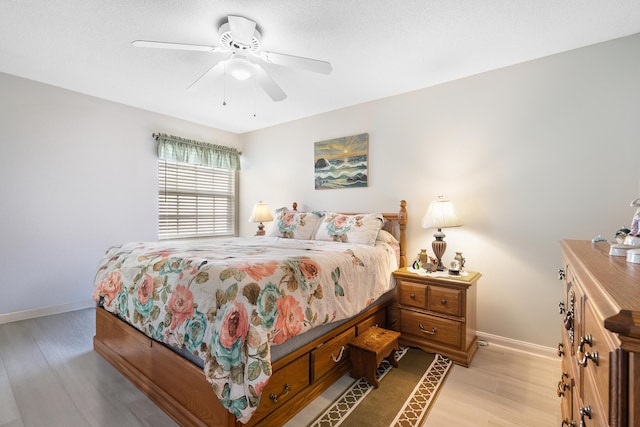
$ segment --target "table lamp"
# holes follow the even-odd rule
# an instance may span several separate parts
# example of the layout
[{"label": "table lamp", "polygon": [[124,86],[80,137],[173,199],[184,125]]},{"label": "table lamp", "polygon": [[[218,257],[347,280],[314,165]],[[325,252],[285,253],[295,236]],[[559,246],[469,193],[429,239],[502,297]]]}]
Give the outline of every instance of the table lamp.
[{"label": "table lamp", "polygon": [[442,231],[442,228],[462,226],[463,224],[452,202],[446,199],[442,196],[438,196],[437,200],[431,202],[425,215],[422,222],[422,227],[426,229],[431,228],[437,228],[437,232],[433,235],[435,239],[432,243],[432,249],[438,261],[437,268],[438,271],[447,270],[442,263],[442,258],[446,250],[447,245],[444,239],[445,235]]},{"label": "table lamp", "polygon": [[273,217],[267,204],[266,204],[261,201],[254,205],[251,215],[248,222],[259,222],[258,229],[255,236],[264,236],[265,234],[264,226],[263,222],[268,222],[273,220]]}]

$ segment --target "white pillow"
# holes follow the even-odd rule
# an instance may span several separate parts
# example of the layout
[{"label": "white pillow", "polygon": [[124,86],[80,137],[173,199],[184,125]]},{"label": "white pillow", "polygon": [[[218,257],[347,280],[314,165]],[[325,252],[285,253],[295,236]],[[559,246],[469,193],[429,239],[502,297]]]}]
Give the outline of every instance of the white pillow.
[{"label": "white pillow", "polygon": [[316,234],[315,240],[333,241],[349,243],[358,243],[370,245],[374,245],[380,230],[384,219],[380,213],[370,214],[365,214],[347,215],[331,212],[327,212],[321,222]]},{"label": "white pillow", "polygon": [[386,243],[390,243],[397,244],[399,243],[397,239],[390,233],[388,231],[384,230],[381,229],[378,234],[376,241],[381,241]]}]

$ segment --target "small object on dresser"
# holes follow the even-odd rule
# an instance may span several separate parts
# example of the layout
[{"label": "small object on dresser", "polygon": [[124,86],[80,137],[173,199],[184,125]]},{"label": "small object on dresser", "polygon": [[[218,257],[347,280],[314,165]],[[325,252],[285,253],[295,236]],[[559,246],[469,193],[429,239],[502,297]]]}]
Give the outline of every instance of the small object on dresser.
[{"label": "small object on dresser", "polygon": [[607,241],[606,240],[606,239],[599,235],[593,238],[592,239],[592,243],[603,242]]},{"label": "small object on dresser", "polygon": [[627,262],[628,262],[636,264],[640,264],[640,249],[629,249],[627,252],[627,256],[626,258]]},{"label": "small object on dresser", "polygon": [[628,251],[631,249],[637,249],[640,247],[632,245],[616,244],[612,244],[609,251],[609,255],[612,256],[627,256]]},{"label": "small object on dresser", "polygon": [[630,234],[630,230],[627,228],[623,226],[622,228],[616,231],[615,236],[617,243],[622,244],[623,244],[626,237],[626,236]]},{"label": "small object on dresser", "polygon": [[629,235],[625,237],[624,244],[629,245],[640,246],[640,236],[635,236]]}]

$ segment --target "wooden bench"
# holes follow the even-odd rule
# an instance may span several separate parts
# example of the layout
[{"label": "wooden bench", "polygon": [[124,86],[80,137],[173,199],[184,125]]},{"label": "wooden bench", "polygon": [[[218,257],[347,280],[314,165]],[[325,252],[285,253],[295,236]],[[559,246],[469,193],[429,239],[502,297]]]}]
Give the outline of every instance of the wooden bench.
[{"label": "wooden bench", "polygon": [[356,378],[365,377],[371,385],[377,388],[379,384],[375,376],[376,370],[383,359],[387,359],[392,366],[397,367],[398,365],[395,355],[398,348],[398,339],[401,333],[373,326],[358,336],[350,343],[350,357],[352,365],[351,377]]}]

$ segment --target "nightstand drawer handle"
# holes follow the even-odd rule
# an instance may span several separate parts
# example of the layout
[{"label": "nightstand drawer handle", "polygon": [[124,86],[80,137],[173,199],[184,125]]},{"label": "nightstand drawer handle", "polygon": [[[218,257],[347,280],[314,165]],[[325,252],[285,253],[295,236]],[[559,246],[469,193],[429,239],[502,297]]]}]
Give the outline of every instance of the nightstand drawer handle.
[{"label": "nightstand drawer handle", "polygon": [[431,331],[426,331],[423,325],[424,324],[419,324],[420,331],[426,334],[435,335],[437,332],[437,328],[435,327],[432,328]]},{"label": "nightstand drawer handle", "polygon": [[441,301],[442,306],[443,305],[446,305],[447,304],[447,300],[443,298]]},{"label": "nightstand drawer handle", "polygon": [[411,293],[410,296],[410,298],[415,300],[416,299],[416,295],[413,293]]}]

